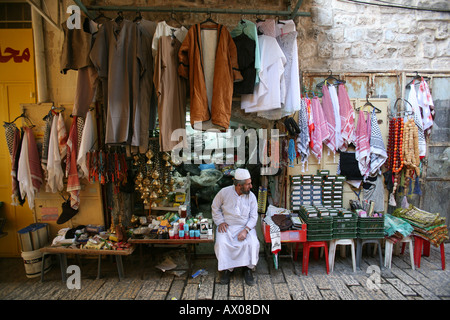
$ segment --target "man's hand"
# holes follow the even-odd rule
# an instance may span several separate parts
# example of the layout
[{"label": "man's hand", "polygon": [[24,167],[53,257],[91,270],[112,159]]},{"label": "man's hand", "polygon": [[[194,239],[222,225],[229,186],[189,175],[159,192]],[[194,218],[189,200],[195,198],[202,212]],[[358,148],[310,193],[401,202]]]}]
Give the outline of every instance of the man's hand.
[{"label": "man's hand", "polygon": [[238,237],[237,237],[239,241],[241,241],[245,240],[248,233],[248,231],[245,227],[238,235]]},{"label": "man's hand", "polygon": [[225,223],[221,223],[218,227],[218,231],[221,233],[223,233],[227,231],[228,225],[228,224],[224,222]]}]

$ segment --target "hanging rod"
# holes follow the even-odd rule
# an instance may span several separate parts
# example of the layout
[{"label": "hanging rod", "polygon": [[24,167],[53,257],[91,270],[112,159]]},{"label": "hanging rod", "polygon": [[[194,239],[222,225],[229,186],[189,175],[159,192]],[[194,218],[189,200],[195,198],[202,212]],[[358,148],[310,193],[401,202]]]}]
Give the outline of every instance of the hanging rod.
[{"label": "hanging rod", "polygon": [[229,9],[207,8],[189,8],[159,7],[147,7],[125,6],[89,6],[87,7],[82,4],[81,0],[74,0],[83,12],[84,11],[90,18],[94,18],[88,10],[97,11],[131,11],[135,12],[139,11],[144,12],[168,12],[173,13],[177,12],[190,13],[205,13],[210,14],[214,13],[219,14],[261,15],[289,16],[292,19],[298,16],[311,16],[311,12],[298,12],[298,8],[303,0],[298,0],[297,5],[293,11],[279,11],[263,10],[241,9]]}]

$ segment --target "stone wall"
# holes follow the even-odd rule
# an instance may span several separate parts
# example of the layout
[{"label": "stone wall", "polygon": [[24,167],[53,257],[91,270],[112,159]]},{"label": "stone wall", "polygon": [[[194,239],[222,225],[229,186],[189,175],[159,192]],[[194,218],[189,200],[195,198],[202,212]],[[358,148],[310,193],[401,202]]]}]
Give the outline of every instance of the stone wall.
[{"label": "stone wall", "polygon": [[[443,71],[450,71],[450,46],[448,25],[450,20],[450,12],[437,12],[386,7],[359,4],[344,0],[309,0],[302,3],[301,11],[311,11],[311,19],[301,17],[298,22],[299,38],[299,53],[302,70],[338,70],[342,72],[386,71],[410,71],[414,70]],[[444,8],[449,11],[449,3],[440,1],[409,1],[402,1],[408,5],[419,5],[423,7]]]}]

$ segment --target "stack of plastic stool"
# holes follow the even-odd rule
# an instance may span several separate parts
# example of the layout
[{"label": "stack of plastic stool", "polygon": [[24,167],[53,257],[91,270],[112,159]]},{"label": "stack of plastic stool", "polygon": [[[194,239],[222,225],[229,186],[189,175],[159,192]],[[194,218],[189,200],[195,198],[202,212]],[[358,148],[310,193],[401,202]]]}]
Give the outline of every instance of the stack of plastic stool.
[{"label": "stack of plastic stool", "polygon": [[[384,262],[385,267],[390,268],[391,268],[393,250],[394,244],[389,240],[387,240],[385,244],[385,264]],[[402,246],[402,250],[401,254],[403,254],[406,243],[409,243],[410,258],[411,264],[412,269],[415,270],[415,264],[414,255],[413,242],[411,237],[407,237],[399,241],[403,244]]]},{"label": "stack of plastic stool", "polygon": [[355,246],[354,241],[353,239],[333,239],[335,240],[331,240],[330,244],[329,261],[329,268],[333,273],[334,268],[335,254],[337,245],[351,245],[353,271],[356,272]]},{"label": "stack of plastic stool", "polygon": [[[325,252],[326,267],[327,273],[328,275],[329,273],[329,266],[328,253],[327,242],[325,241],[307,241],[303,243],[303,256],[302,269],[302,273],[308,274],[309,255],[310,249],[311,248],[318,248],[316,249],[323,247]],[[318,251],[316,255],[315,253],[316,258],[318,258]]]},{"label": "stack of plastic stool", "polygon": [[[429,256],[430,254],[430,242],[427,240],[417,236],[414,236],[414,255],[416,264],[418,268],[420,268],[420,264],[422,252],[422,248],[423,250],[423,255],[425,256]],[[441,258],[441,262],[442,270],[445,270],[445,254],[444,243],[441,243],[440,248]]]},{"label": "stack of plastic stool", "polygon": [[378,245],[380,268],[384,267],[383,266],[382,255],[381,243],[382,239],[362,239],[358,238],[357,241],[356,265],[359,270],[361,265],[362,252],[363,246],[366,244],[373,243],[377,245]]}]

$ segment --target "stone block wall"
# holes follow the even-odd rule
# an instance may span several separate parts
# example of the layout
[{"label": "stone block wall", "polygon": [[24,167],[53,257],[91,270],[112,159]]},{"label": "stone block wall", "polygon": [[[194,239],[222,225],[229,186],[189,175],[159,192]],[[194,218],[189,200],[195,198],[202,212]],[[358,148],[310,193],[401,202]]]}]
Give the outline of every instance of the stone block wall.
[{"label": "stone block wall", "polygon": [[[440,71],[450,71],[450,48],[449,31],[450,13],[433,11],[417,10],[360,4],[345,0],[309,0],[302,3],[302,11],[310,11],[312,15],[310,19],[302,18],[298,19],[299,41],[299,54],[302,70],[338,70],[342,72],[388,71],[411,71],[415,70]],[[393,1],[389,2],[411,6],[414,5],[449,10],[450,4],[444,1]]]}]

